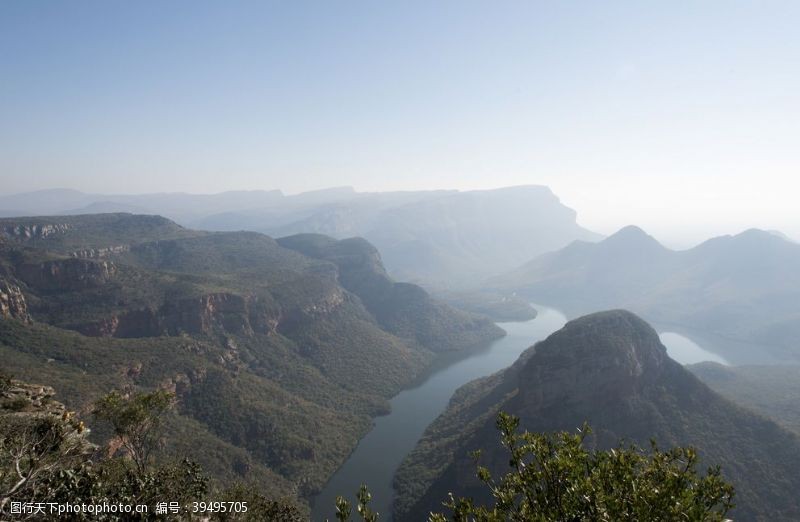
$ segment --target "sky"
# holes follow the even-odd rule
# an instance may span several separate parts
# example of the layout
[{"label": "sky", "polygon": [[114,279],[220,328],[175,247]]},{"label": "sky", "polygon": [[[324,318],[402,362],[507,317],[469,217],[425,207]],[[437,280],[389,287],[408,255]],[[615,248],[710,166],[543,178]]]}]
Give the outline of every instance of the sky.
[{"label": "sky", "polygon": [[568,205],[578,210],[580,223],[605,234],[632,222],[673,244],[752,227],[779,229],[800,239],[800,1],[713,0],[656,2],[626,1],[404,1],[400,2],[336,1],[55,1],[0,1],[0,194],[58,187],[105,193],[192,192],[279,188],[289,193],[347,184],[363,191],[451,188],[469,190],[524,184],[547,184]]}]

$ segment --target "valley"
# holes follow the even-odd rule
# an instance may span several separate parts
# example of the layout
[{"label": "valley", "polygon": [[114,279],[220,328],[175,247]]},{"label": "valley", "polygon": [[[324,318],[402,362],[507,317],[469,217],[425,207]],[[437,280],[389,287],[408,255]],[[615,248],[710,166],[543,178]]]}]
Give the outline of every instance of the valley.
[{"label": "valley", "polygon": [[[483,345],[505,334],[489,320],[437,302],[416,285],[394,283],[386,274],[374,248],[364,241],[349,243],[326,239],[339,258],[309,257],[258,233],[210,233],[187,230],[163,218],[122,214],[2,221],[0,243],[1,312],[0,343],[5,371],[29,382],[45,381],[59,389],[59,398],[71,408],[88,413],[93,401],[112,390],[169,389],[178,396],[178,415],[171,421],[168,452],[184,452],[214,472],[216,480],[257,482],[270,496],[288,496],[303,504],[322,487],[368,429],[373,416],[389,411],[388,399],[422,373],[441,354]],[[122,244],[124,249],[111,250],[108,246]],[[107,442],[101,432],[97,443]]]},{"label": "valley", "polygon": [[[395,281],[384,266],[381,251],[363,238],[338,239],[312,232],[274,239],[256,232],[211,232],[188,229],[161,217],[124,214],[95,215],[0,219],[0,352],[8,362],[3,370],[30,382],[40,380],[57,389],[64,404],[88,415],[92,402],[112,390],[166,389],[176,394],[178,407],[168,423],[164,454],[184,454],[196,460],[219,483],[242,481],[258,485],[269,498],[287,498],[318,522],[330,517],[337,496],[351,497],[362,483],[370,484],[374,508],[385,519],[410,520],[437,506],[456,464],[459,485],[469,473],[455,457],[470,444],[490,446],[488,438],[471,439],[489,431],[493,414],[516,409],[514,377],[537,350],[531,347],[559,331],[569,318],[556,309],[562,305],[570,313],[625,300],[687,254],[670,254],[631,229],[598,244],[574,243],[566,252],[608,248],[615,260],[621,244],[649,266],[640,276],[628,266],[624,285],[613,279],[615,271],[601,263],[597,268],[614,291],[587,294],[573,271],[557,276],[574,287],[520,284],[517,275],[493,279],[486,289],[440,290],[432,295],[416,284]],[[778,398],[766,382],[755,384],[745,367],[709,366],[739,361],[737,353],[706,342],[715,333],[697,337],[674,316],[664,316],[660,337],[646,342],[665,346],[665,354],[687,366],[721,394],[773,419],[791,431],[796,427],[791,406],[770,406]],[[736,485],[745,484],[746,513],[760,513],[758,495],[736,470],[744,461],[733,459],[724,444],[711,453],[726,464]],[[699,432],[664,430],[656,434],[670,445],[692,443]],[[634,434],[627,426],[610,428],[604,443]],[[547,297],[557,308],[525,302],[532,294]],[[555,252],[536,263],[558,256],[559,268],[570,270],[567,254]],[[591,377],[576,359],[576,382]],[[99,429],[92,441],[102,445],[110,435]],[[571,427],[556,422],[557,415],[544,431]],[[486,316],[516,320],[496,324]],[[770,438],[786,436],[767,427]],[[659,398],[655,409],[668,414]]]},{"label": "valley", "polygon": [[339,2],[309,1],[73,2],[0,0],[0,522],[800,522],[800,41],[798,1],[676,2]]}]

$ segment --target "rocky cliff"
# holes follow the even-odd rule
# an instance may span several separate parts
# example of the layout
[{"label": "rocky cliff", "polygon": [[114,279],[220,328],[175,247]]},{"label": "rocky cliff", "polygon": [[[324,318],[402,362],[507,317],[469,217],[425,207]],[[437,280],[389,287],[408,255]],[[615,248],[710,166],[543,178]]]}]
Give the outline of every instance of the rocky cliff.
[{"label": "rocky cliff", "polygon": [[142,308],[114,313],[99,320],[71,325],[71,328],[89,336],[96,336],[125,338],[188,334],[199,335],[209,335],[216,332],[247,336],[258,333],[267,335],[290,329],[309,320],[334,313],[348,298],[342,291],[333,287],[330,291],[301,306],[286,308],[258,296],[219,292],[175,300],[168,300],[154,308]]},{"label": "rocky cliff", "polygon": [[112,279],[118,270],[114,262],[104,261],[95,261],[84,259],[57,259],[34,264],[20,264],[16,270],[17,276],[28,285],[39,289],[51,291],[55,290],[60,291],[76,290],[104,285]]},{"label": "rocky cliff", "polygon": [[10,283],[0,277],[0,318],[11,318],[20,320],[26,322],[30,322],[30,316],[28,313],[26,301],[21,289],[16,285]]},{"label": "rocky cliff", "polygon": [[71,225],[64,223],[60,223],[38,224],[8,224],[2,227],[2,233],[12,239],[23,241],[42,239],[55,234],[63,234],[71,229]]},{"label": "rocky cliff", "polygon": [[[48,424],[36,424],[41,420],[48,420],[62,426],[64,435],[71,445],[70,454],[74,456],[90,455],[97,447],[88,441],[89,430],[75,416],[75,412],[68,410],[64,404],[54,399],[56,393],[52,387],[27,383],[0,374],[0,435],[14,435],[14,430],[32,429],[44,430],[48,428]],[[37,432],[34,436],[42,437],[40,443],[53,443],[53,441],[44,437],[44,432]],[[13,437],[11,443],[6,449],[13,447]]]}]

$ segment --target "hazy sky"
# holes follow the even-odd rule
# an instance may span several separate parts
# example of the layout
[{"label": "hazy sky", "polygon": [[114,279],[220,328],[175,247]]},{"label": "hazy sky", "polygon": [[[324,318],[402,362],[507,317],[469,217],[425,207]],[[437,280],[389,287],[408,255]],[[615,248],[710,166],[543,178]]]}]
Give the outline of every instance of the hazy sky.
[{"label": "hazy sky", "polygon": [[662,237],[735,231],[750,226],[779,228],[800,238],[800,1],[786,1],[536,2],[400,1],[162,2],[56,1],[16,0],[0,4],[0,193],[64,186],[90,192],[215,191],[277,187],[290,192],[347,184],[362,190],[441,188],[484,188],[531,183],[547,184],[579,213],[581,223],[603,232],[634,222]]}]

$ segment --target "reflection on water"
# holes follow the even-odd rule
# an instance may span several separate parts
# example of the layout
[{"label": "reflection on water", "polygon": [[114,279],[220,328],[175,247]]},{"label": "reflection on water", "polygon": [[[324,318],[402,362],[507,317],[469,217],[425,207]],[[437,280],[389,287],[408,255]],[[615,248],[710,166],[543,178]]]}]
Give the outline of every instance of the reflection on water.
[{"label": "reflection on water", "polygon": [[706,350],[690,339],[677,333],[671,332],[665,332],[660,334],[661,341],[665,346],[670,357],[680,363],[685,365],[708,361],[715,362],[725,365],[730,365],[723,357]]},{"label": "reflection on water", "polygon": [[368,485],[373,496],[372,508],[381,514],[381,520],[391,520],[391,506],[393,498],[392,478],[401,461],[414,447],[428,425],[443,412],[456,389],[466,383],[510,366],[524,350],[563,326],[566,321],[565,316],[556,310],[534,304],[539,313],[537,318],[527,322],[499,324],[508,333],[505,337],[494,342],[487,348],[458,359],[451,358],[448,365],[437,364],[435,369],[391,400],[391,414],[375,419],[375,426],[360,442],[355,451],[314,500],[313,520],[333,519],[335,498],[342,495],[354,500],[354,496],[362,482]]}]

